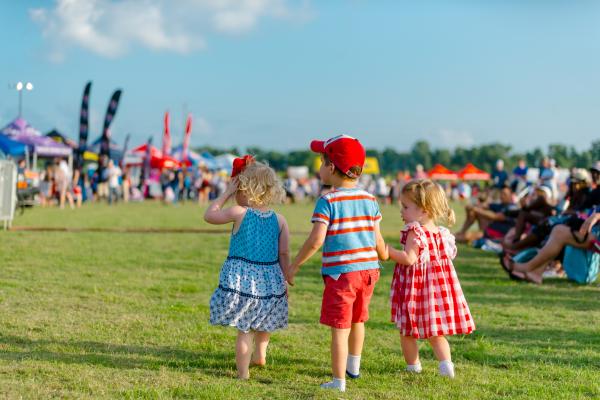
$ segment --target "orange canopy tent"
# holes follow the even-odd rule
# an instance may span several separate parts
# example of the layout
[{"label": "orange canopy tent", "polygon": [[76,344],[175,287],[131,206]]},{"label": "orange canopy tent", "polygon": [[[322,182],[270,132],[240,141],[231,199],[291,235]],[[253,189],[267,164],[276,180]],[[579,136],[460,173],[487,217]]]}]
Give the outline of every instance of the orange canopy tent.
[{"label": "orange canopy tent", "polygon": [[427,172],[428,177],[433,180],[454,180],[458,179],[458,175],[451,170],[440,164],[436,164],[432,169]]},{"label": "orange canopy tent", "polygon": [[476,167],[472,163],[468,163],[463,169],[458,172],[459,179],[464,180],[478,181],[481,180],[490,180],[490,174]]}]

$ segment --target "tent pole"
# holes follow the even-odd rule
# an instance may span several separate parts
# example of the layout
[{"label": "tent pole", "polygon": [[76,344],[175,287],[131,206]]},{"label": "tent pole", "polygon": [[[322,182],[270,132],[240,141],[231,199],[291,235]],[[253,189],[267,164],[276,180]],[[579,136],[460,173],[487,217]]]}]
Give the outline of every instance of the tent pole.
[{"label": "tent pole", "polygon": [[33,157],[33,165],[32,167],[33,171],[37,171],[37,152],[38,151],[34,150]]}]

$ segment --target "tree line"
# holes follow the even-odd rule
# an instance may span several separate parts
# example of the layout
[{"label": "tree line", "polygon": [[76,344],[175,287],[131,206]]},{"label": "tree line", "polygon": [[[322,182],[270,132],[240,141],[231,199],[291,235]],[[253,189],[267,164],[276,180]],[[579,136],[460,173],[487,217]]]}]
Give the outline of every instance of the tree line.
[{"label": "tree line", "polygon": [[[426,140],[416,141],[409,151],[400,152],[392,148],[386,148],[382,150],[367,149],[367,156],[377,158],[383,175],[392,175],[401,170],[413,171],[418,164],[423,165],[426,170],[439,163],[453,170],[459,170],[469,162],[486,171],[492,171],[497,159],[503,159],[507,169],[511,169],[517,164],[519,159],[524,159],[529,166],[538,166],[544,157],[554,158],[558,167],[567,168],[575,167],[589,168],[594,161],[600,160],[600,140],[593,141],[588,149],[579,151],[574,147],[562,144],[550,144],[545,151],[538,147],[532,150],[524,152],[513,151],[512,146],[500,143],[492,143],[469,147],[457,147],[453,150],[445,149],[434,149]],[[308,150],[296,150],[285,152],[267,150],[257,147],[248,147],[244,153],[253,154],[258,160],[266,161],[277,170],[285,170],[289,166],[305,165],[312,168],[316,155]],[[239,148],[216,148],[205,146],[194,149],[199,152],[207,151],[214,155],[226,153],[242,154]]]}]

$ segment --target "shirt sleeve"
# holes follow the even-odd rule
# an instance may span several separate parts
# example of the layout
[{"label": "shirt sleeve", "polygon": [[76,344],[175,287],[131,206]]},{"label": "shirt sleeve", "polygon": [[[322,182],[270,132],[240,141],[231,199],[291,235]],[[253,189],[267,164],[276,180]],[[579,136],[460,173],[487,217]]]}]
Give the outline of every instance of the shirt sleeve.
[{"label": "shirt sleeve", "polygon": [[325,198],[321,197],[317,202],[311,220],[312,223],[319,222],[325,223],[326,225],[330,225],[331,215],[331,207],[329,202]]},{"label": "shirt sleeve", "polygon": [[374,201],[374,212],[373,217],[374,215],[374,220],[379,222],[380,221],[382,220],[382,215],[380,211],[379,205],[377,201]]}]

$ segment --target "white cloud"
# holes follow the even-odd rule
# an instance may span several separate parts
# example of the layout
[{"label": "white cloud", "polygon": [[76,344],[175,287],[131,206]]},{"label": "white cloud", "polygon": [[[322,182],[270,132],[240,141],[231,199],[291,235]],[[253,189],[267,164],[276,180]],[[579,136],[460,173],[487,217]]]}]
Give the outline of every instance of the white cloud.
[{"label": "white cloud", "polygon": [[68,50],[73,47],[80,47],[106,57],[114,58],[125,55],[132,47],[139,46],[156,51],[169,51],[183,54],[202,49],[206,46],[206,35],[215,32],[227,34],[242,34],[253,30],[262,18],[287,19],[307,19],[310,15],[308,3],[304,2],[295,11],[289,7],[286,0],[125,0],[121,1],[107,0],[57,0],[53,8],[38,8],[29,10],[30,18],[40,26],[44,37],[51,45],[50,57],[52,61],[59,62],[63,60]]},{"label": "white cloud", "polygon": [[471,133],[467,131],[450,129],[443,128],[434,133],[431,138],[431,142],[433,147],[440,148],[449,148],[453,149],[457,147],[470,147],[474,145],[476,141]]}]

